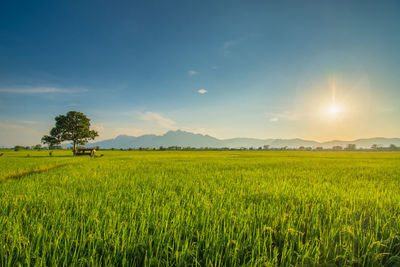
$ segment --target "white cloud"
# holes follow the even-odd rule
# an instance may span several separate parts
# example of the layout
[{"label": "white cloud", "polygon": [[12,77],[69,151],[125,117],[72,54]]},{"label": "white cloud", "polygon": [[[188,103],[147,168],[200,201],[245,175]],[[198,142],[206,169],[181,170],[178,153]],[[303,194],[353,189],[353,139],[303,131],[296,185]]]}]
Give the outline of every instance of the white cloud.
[{"label": "white cloud", "polygon": [[135,128],[126,128],[123,127],[119,128],[115,128],[113,129],[117,134],[114,136],[119,135],[124,135],[133,136],[137,137],[146,134],[150,134],[150,132],[147,132],[141,129]]},{"label": "white cloud", "polygon": [[279,120],[285,120],[294,121],[299,119],[299,114],[289,111],[284,111],[286,112],[278,113],[268,113],[267,116],[270,117],[270,121],[273,122],[275,122]]},{"label": "white cloud", "polygon": [[115,137],[120,135],[137,136],[141,136],[141,135],[149,133],[141,129],[136,128],[122,127],[116,127],[112,125],[108,125],[104,126],[104,124],[96,124],[91,127],[99,133],[99,137],[95,139],[97,140],[95,141],[100,141],[115,138]]},{"label": "white cloud", "polygon": [[212,66],[211,69],[216,70],[217,68],[217,66]]},{"label": "white cloud", "polygon": [[197,74],[198,74],[198,72],[194,70],[189,70],[188,73],[189,76],[193,76]]},{"label": "white cloud", "polygon": [[63,93],[74,93],[88,91],[85,89],[71,89],[52,87],[29,87],[25,88],[0,88],[0,93],[17,94],[25,94],[29,95],[36,94],[42,94]]},{"label": "white cloud", "polygon": [[114,138],[119,135],[138,136],[148,134],[155,134],[160,135],[164,134],[168,131],[172,130],[174,131],[179,129],[185,131],[194,133],[207,134],[213,134],[212,130],[198,127],[192,126],[179,125],[177,122],[161,113],[153,112],[139,112],[133,111],[124,113],[124,116],[134,116],[134,119],[138,119],[141,121],[131,121],[127,120],[121,123],[116,121],[117,122],[100,122],[92,126],[95,130],[99,132],[99,137],[96,141],[109,139]]},{"label": "white cloud", "polygon": [[168,129],[176,129],[176,122],[171,119],[165,117],[158,113],[152,112],[148,112],[140,114],[139,118],[144,121],[146,121],[157,125]]},{"label": "white cloud", "polygon": [[197,92],[200,94],[204,94],[208,92],[206,89],[199,89]]},{"label": "white cloud", "polygon": [[215,136],[213,130],[205,128],[201,128],[185,127],[179,127],[180,130],[193,133],[196,134],[208,135]]},{"label": "white cloud", "polygon": [[101,132],[105,130],[103,129],[105,129],[103,125],[101,125],[95,124],[97,125],[93,125],[91,128],[96,131]]},{"label": "white cloud", "polygon": [[276,117],[272,117],[272,119],[271,117],[269,121],[272,122],[278,122],[279,120],[280,119]]}]

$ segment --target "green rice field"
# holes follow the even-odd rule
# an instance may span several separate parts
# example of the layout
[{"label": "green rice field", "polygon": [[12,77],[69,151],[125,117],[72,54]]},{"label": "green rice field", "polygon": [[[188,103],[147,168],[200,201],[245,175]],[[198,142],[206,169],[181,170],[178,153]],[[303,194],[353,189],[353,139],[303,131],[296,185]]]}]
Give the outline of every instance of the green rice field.
[{"label": "green rice field", "polygon": [[0,157],[0,266],[243,266],[400,266],[400,153],[346,152],[279,152],[257,151],[98,151],[105,156],[93,159],[86,157],[72,157],[69,151],[55,151],[51,158],[48,151],[0,151],[5,154]]}]

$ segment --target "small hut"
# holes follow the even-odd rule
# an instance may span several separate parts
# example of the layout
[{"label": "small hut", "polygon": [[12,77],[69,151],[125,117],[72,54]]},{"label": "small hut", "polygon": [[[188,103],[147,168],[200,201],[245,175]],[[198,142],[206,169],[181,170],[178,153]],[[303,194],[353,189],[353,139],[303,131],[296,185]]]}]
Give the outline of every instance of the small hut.
[{"label": "small hut", "polygon": [[95,156],[96,149],[94,148],[77,148],[75,155],[78,156],[88,155],[89,156],[92,158],[96,157]]}]

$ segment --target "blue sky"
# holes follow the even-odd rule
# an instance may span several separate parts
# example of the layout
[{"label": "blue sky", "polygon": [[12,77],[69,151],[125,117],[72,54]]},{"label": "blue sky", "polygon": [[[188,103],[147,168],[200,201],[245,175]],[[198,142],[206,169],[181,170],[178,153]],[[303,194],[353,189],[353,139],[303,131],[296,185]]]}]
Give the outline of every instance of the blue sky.
[{"label": "blue sky", "polygon": [[[54,117],[70,110],[79,110],[90,117],[94,128],[100,132],[99,140],[115,137],[120,134],[137,135],[149,133],[161,134],[169,130],[179,129],[212,135],[219,138],[242,137],[273,138],[302,138],[322,141],[334,139],[351,139],[380,136],[387,137],[400,137],[400,33],[400,1],[137,1],[10,1],[2,4],[0,12],[0,145],[35,144],[52,128]],[[335,104],[341,110],[336,115],[325,111]]]}]

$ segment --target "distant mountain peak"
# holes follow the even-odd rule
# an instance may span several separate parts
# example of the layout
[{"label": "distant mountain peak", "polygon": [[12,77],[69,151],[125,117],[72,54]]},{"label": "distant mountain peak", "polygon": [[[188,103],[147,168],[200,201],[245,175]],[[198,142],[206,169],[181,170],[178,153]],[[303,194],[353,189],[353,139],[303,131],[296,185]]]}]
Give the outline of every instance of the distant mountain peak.
[{"label": "distant mountain peak", "polygon": [[120,135],[112,139],[91,143],[92,146],[99,146],[102,148],[125,148],[153,147],[157,148],[161,146],[166,147],[172,146],[193,147],[199,148],[204,147],[211,147],[218,148],[227,147],[232,148],[249,147],[257,148],[267,145],[273,148],[287,147],[292,148],[297,148],[301,146],[308,147],[321,147],[330,148],[334,146],[341,146],[345,147],[349,144],[354,144],[358,147],[369,148],[374,144],[388,146],[391,144],[398,146],[400,145],[400,138],[386,138],[380,137],[374,138],[360,139],[352,141],[348,141],[334,140],[326,142],[320,142],[309,140],[304,140],[299,138],[287,139],[267,139],[245,138],[218,139],[209,135],[205,135],[198,133],[194,133],[178,129],[176,130],[171,130],[161,135],[148,134],[136,137],[125,135]]},{"label": "distant mountain peak", "polygon": [[163,136],[167,135],[176,134],[183,133],[187,133],[191,134],[191,133],[183,131],[179,129],[177,130],[170,130],[166,132]]}]

